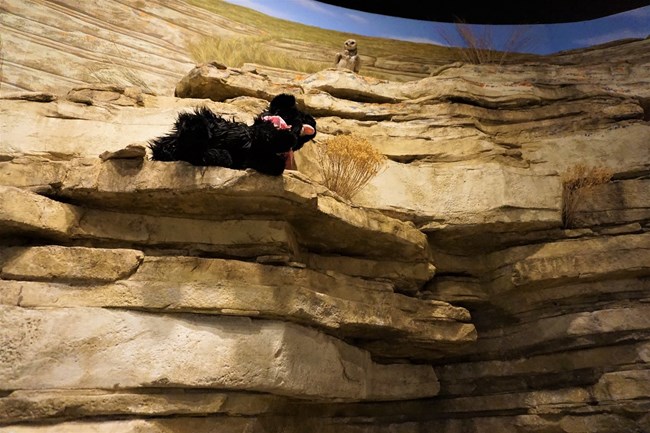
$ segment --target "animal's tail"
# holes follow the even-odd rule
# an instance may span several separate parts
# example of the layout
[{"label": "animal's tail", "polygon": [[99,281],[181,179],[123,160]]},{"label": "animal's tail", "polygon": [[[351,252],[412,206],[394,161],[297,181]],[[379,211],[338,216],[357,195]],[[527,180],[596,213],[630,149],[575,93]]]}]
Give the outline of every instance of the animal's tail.
[{"label": "animal's tail", "polygon": [[205,156],[208,152],[210,142],[212,135],[210,124],[218,117],[206,107],[198,107],[192,112],[185,112],[179,113],[171,132],[165,135],[149,141],[149,147],[152,153],[152,160],[163,161],[185,161],[195,165],[205,165]]},{"label": "animal's tail", "polygon": [[172,161],[176,160],[175,152],[176,146],[175,133],[173,132],[171,133],[157,138],[148,142],[148,146],[151,151],[152,155],[151,159],[157,161]]}]

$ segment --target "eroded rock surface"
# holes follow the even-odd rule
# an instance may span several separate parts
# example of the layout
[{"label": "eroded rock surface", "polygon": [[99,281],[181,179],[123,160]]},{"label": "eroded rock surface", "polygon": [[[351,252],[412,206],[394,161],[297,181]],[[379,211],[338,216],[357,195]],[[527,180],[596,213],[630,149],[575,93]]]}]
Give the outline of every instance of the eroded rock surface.
[{"label": "eroded rock surface", "polygon": [[[377,80],[331,69],[306,77],[200,64],[175,85],[179,98],[152,96],[133,88],[79,86],[60,94],[41,92],[19,93],[0,99],[0,296],[2,329],[0,357],[2,432],[173,431],[338,432],[649,432],[650,244],[648,81],[647,39],[565,56],[531,64],[492,66],[453,65],[427,78],[404,83]],[[309,145],[296,154],[299,169],[274,178],[252,172],[148,161],[146,141],[168,130],[177,112],[201,105],[248,122],[279,91],[289,91],[318,119],[319,141],[341,133],[361,134],[390,158],[387,168],[349,202],[321,186],[315,157]],[[613,179],[584,192],[569,228],[563,222],[563,173],[577,164],[609,167]]]}]

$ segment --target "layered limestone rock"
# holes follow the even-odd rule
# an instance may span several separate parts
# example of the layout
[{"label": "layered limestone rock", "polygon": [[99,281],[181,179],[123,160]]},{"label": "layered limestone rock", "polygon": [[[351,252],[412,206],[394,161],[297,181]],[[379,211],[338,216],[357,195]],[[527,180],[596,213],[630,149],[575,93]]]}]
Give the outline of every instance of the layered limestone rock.
[{"label": "layered limestone rock", "polygon": [[[407,83],[380,81],[333,69],[296,80],[207,63],[192,70],[175,87],[180,98],[153,97],[130,87],[76,88],[63,94],[27,93],[1,99],[0,154],[0,294],[3,347],[0,357],[2,432],[173,431],[338,432],[642,432],[650,430],[649,348],[650,336],[650,209],[647,39],[605,49],[599,63],[593,52],[562,58],[562,62],[493,66],[454,65],[431,77]],[[318,141],[343,133],[360,134],[390,158],[388,166],[350,202],[321,186],[316,158],[309,144],[296,154],[298,169],[273,178],[252,172],[147,161],[146,140],[168,131],[177,112],[201,105],[248,122],[281,90],[294,93],[303,107],[318,117]],[[564,220],[563,175],[574,165],[607,166],[613,179],[584,190],[569,227]]]},{"label": "layered limestone rock", "polygon": [[[13,187],[0,187],[2,232],[16,237],[39,238],[66,244],[128,245],[150,251],[168,251],[173,257],[148,257],[139,250],[58,245],[4,248],[1,278],[6,279],[4,296],[8,303],[26,305],[125,307],[182,312],[216,311],[226,314],[241,314],[256,317],[280,318],[319,327],[344,337],[363,338],[365,327],[369,338],[385,327],[396,327],[396,336],[422,344],[431,339],[431,347],[462,345],[474,340],[474,331],[466,311],[442,303],[416,300],[393,292],[407,279],[420,285],[429,278],[432,272],[422,235],[407,224],[400,234],[395,228],[396,221],[376,213],[366,227],[346,227],[344,207],[336,220],[328,222],[328,215],[321,213],[322,221],[313,220],[319,227],[340,225],[336,231],[347,233],[349,254],[356,256],[345,268],[348,274],[332,269],[319,269],[311,264],[345,264],[345,250],[338,247],[339,261],[319,260],[317,250],[309,251],[305,239],[285,221],[244,220],[228,221],[173,218],[97,210],[60,202]],[[373,231],[420,247],[410,253],[403,248],[399,261],[389,257],[399,249],[397,241],[392,249],[386,249],[390,242],[385,238],[371,251],[373,256],[365,260],[359,257],[368,245],[354,245],[354,237],[367,240]],[[246,261],[199,257],[206,254],[227,257],[242,256]],[[146,293],[155,287],[161,291],[153,300]],[[161,232],[174,233],[177,243],[168,237],[160,239]],[[218,293],[210,294],[210,287],[219,287]],[[271,266],[263,263],[284,264],[288,267]],[[323,237],[314,247],[327,241]],[[384,258],[379,245],[384,245]],[[310,265],[300,262],[305,257]]]},{"label": "layered limestone rock", "polygon": [[[350,400],[384,400],[415,398],[434,395],[438,390],[438,383],[430,366],[386,365],[373,363],[368,353],[307,328],[275,321],[188,315],[165,316],[136,312],[110,311],[100,308],[60,308],[49,310],[2,306],[5,354],[0,369],[4,390],[92,389],[120,389],[174,387],[209,389],[247,390],[300,398]],[[53,338],[51,329],[56,329],[61,338]]]},{"label": "layered limestone rock", "polygon": [[[66,423],[60,421],[108,416],[123,417],[226,415],[225,425],[236,429],[260,423],[254,419],[276,416],[295,401],[375,401],[416,399],[436,395],[440,389],[432,366],[422,362],[423,353],[432,359],[456,352],[477,338],[467,310],[450,304],[403,295],[417,291],[435,273],[426,236],[411,224],[351,204],[296,172],[273,178],[253,172],[148,161],[136,145],[94,157],[56,159],[50,154],[11,153],[1,162],[4,185],[0,186],[0,240],[0,316],[3,350],[0,361],[2,425],[33,431],[57,427],[61,431],[120,428],[154,431],[156,422],[136,421]],[[199,432],[216,425],[207,421],[195,425]],[[54,421],[51,426],[28,423]],[[241,424],[241,416],[255,417]],[[289,421],[280,416],[277,426]]]},{"label": "layered limestone rock", "polygon": [[[459,238],[467,239],[493,232],[529,232],[561,226],[562,175],[576,165],[605,166],[623,178],[637,178],[646,175],[650,167],[650,150],[641,144],[650,133],[647,122],[648,55],[630,57],[629,52],[641,53],[650,43],[645,40],[632,42],[604,65],[590,64],[578,67],[541,64],[509,65],[463,65],[449,69],[436,76],[406,83],[394,83],[334,70],[326,70],[297,81],[276,80],[266,75],[209,64],[197,66],[180,81],[175,91],[178,96],[223,101],[240,94],[267,99],[280,92],[292,92],[307,109],[319,116],[319,141],[338,134],[360,134],[391,159],[389,165],[356,196],[355,201],[413,221],[447,247],[457,244]],[[314,178],[320,178],[315,155],[307,147],[296,155],[301,171]],[[628,67],[619,67],[618,60],[627,62]]]}]

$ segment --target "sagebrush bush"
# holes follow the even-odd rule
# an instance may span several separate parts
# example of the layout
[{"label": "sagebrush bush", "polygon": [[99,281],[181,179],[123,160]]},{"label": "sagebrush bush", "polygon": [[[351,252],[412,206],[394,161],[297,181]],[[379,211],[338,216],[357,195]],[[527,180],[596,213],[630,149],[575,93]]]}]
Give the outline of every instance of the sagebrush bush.
[{"label": "sagebrush bush", "polygon": [[345,134],[332,137],[322,142],[315,142],[314,147],[319,170],[323,185],[346,199],[350,199],[375,176],[379,173],[386,163],[387,158],[371,145],[365,138],[352,134]]},{"label": "sagebrush bush", "polygon": [[562,175],[563,195],[562,219],[564,228],[570,228],[574,226],[575,215],[578,204],[590,194],[592,187],[606,183],[610,181],[613,175],[613,171],[606,167],[591,167],[581,164],[577,164],[567,169]]}]

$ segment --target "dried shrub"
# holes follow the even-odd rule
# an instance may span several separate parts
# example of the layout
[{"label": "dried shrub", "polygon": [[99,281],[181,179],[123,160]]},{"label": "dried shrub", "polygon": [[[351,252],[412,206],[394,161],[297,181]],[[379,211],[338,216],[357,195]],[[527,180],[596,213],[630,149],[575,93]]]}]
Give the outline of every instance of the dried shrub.
[{"label": "dried shrub", "polygon": [[316,157],[323,185],[347,199],[351,199],[356,193],[384,168],[387,158],[377,150],[364,138],[353,134],[337,135],[322,142],[314,142]]},{"label": "dried shrub", "polygon": [[440,33],[449,46],[455,46],[466,47],[456,51],[460,61],[472,64],[501,64],[514,53],[525,51],[532,43],[532,39],[530,35],[530,27],[526,26],[517,26],[510,32],[506,42],[498,43],[496,37],[492,33],[493,26],[483,25],[472,25],[458,19],[454,24],[455,35],[442,30]]},{"label": "dried shrub", "polygon": [[579,203],[591,194],[593,186],[604,184],[609,182],[613,175],[613,171],[606,167],[588,167],[582,164],[578,164],[569,168],[562,174],[563,194],[563,198],[562,219],[564,228],[570,228],[574,226],[576,210]]}]

